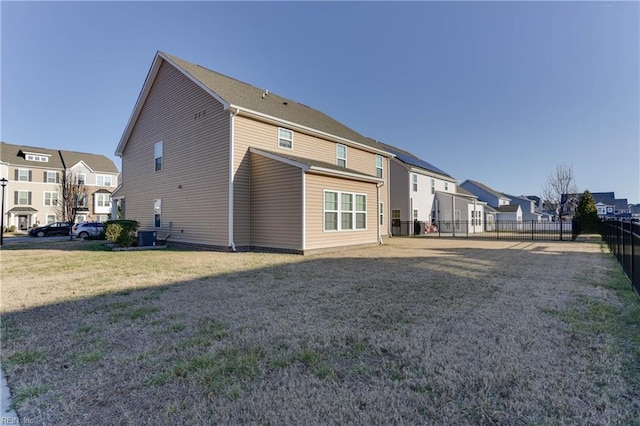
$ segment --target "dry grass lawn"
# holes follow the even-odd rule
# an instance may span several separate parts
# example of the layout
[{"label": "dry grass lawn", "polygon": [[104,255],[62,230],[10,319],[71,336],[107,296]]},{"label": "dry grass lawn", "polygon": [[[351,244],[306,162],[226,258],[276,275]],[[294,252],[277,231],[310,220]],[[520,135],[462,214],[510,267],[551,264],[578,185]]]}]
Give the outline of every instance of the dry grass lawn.
[{"label": "dry grass lawn", "polygon": [[640,424],[640,304],[612,257],[598,243],[489,241],[395,238],[383,246],[333,252],[306,257],[277,254],[171,251],[105,252],[100,242],[64,241],[43,246],[23,245],[2,250],[2,361],[19,415],[28,424],[109,425],[215,424]]}]

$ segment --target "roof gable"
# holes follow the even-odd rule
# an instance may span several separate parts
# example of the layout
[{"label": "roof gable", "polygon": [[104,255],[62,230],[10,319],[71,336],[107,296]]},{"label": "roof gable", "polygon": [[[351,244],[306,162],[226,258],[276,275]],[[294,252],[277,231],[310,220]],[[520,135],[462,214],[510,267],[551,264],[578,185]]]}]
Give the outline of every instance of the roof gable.
[{"label": "roof gable", "polygon": [[474,186],[482,190],[499,199],[505,199],[510,201],[510,198],[499,192],[494,190],[491,188],[479,182],[467,179],[466,181],[461,184],[461,186],[463,186],[468,183],[472,186]]},{"label": "roof gable", "polygon": [[365,137],[329,116],[305,105],[285,98],[273,93],[184,60],[163,52],[157,52],[153,63],[116,151],[116,155],[121,156],[135,123],[162,63],[166,62],[177,69],[206,92],[222,103],[224,109],[230,109],[255,115],[282,123],[282,125],[293,125],[314,132],[334,137],[386,153],[382,147],[374,141]]}]

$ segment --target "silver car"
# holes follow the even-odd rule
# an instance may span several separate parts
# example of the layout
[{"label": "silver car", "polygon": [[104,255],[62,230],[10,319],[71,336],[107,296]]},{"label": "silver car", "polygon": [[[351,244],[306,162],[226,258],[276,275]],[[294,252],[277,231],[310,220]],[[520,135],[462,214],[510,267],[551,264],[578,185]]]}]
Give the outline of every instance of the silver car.
[{"label": "silver car", "polygon": [[72,235],[77,238],[98,237],[104,232],[104,228],[103,223],[99,222],[86,222],[82,223],[76,224],[72,227]]}]

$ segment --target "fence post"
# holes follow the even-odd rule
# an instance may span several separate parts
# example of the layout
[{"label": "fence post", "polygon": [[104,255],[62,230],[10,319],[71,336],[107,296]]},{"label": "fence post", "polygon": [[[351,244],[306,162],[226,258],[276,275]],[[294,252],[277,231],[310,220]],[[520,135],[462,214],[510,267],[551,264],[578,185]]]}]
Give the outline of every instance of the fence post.
[{"label": "fence post", "polygon": [[563,241],[563,222],[561,217],[559,221],[560,223],[560,241]]},{"label": "fence post", "polygon": [[532,241],[534,241],[534,220],[531,220],[531,233]]}]

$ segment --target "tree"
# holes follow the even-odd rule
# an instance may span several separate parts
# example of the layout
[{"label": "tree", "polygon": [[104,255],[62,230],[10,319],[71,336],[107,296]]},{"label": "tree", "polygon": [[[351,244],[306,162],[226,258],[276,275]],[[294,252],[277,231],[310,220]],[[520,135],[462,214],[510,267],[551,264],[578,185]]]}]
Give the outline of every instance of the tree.
[{"label": "tree", "polygon": [[572,166],[566,165],[557,165],[555,171],[548,177],[546,185],[542,189],[543,198],[546,204],[552,207],[560,220],[574,210],[578,201],[575,195],[577,188],[574,174]]},{"label": "tree", "polygon": [[78,207],[85,207],[87,199],[87,189],[84,183],[79,181],[76,175],[70,171],[63,171],[61,179],[59,183],[59,192],[61,196],[58,205],[58,209],[63,222],[75,223],[77,215]]},{"label": "tree", "polygon": [[594,198],[588,190],[585,190],[578,204],[576,211],[576,218],[580,223],[582,233],[583,232],[597,232],[599,219],[598,216]]}]

